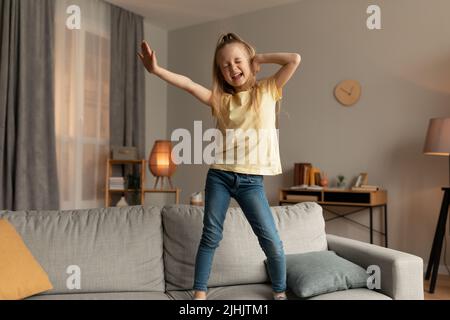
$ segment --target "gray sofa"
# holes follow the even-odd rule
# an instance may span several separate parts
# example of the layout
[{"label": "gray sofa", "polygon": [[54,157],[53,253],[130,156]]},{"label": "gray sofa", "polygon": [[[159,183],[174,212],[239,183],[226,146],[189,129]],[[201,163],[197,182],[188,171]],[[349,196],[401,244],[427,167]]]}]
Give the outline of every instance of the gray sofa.
[{"label": "gray sofa", "polygon": [[[101,208],[93,210],[0,212],[0,218],[6,218],[15,226],[30,250],[46,271],[54,287],[51,291],[28,299],[146,299],[168,300],[192,299],[192,290],[195,256],[202,229],[203,207],[176,205],[162,208],[154,207]],[[292,206],[272,207],[273,212],[286,254],[325,250],[333,250],[339,255],[364,267],[375,264],[381,268],[381,290],[353,289],[316,296],[311,299],[423,299],[423,260],[417,256],[332,235],[327,235],[321,207],[315,203],[309,202]],[[225,222],[223,239],[215,255],[209,284],[208,299],[230,300],[237,299],[271,299],[271,288],[264,265],[265,257],[251,228],[239,208],[230,208]],[[73,286],[74,277],[79,280],[80,288]],[[288,292],[289,298],[296,299],[294,295]]]}]

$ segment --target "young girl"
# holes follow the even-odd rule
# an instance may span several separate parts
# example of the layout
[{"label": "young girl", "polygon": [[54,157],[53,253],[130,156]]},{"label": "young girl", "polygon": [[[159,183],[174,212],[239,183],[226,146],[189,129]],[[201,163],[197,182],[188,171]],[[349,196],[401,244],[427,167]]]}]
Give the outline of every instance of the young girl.
[{"label": "young girl", "polygon": [[[194,299],[201,300],[206,298],[207,286],[214,253],[222,237],[223,225],[231,197],[235,198],[242,209],[254,232],[267,258],[267,268],[272,283],[273,297],[277,300],[286,300],[286,271],[284,250],[266,197],[263,182],[263,175],[276,175],[281,173],[281,168],[277,138],[270,135],[260,135],[255,139],[249,139],[249,146],[244,153],[236,152],[235,142],[225,144],[220,153],[227,161],[218,161],[210,167],[207,175],[205,191],[205,207],[203,225],[203,231],[196,258],[194,286]],[[169,83],[187,91],[212,109],[213,116],[217,119],[217,128],[223,133],[231,129],[235,130],[237,140],[248,129],[260,129],[271,130],[276,133],[276,102],[282,98],[282,88],[291,77],[301,62],[300,55],[295,53],[278,53],[256,54],[252,46],[233,33],[229,33],[220,37],[215,51],[213,65],[213,90],[207,89],[184,76],[170,72],[157,64],[156,54],[144,40],[142,44],[142,52],[139,56],[147,70]],[[274,63],[282,66],[273,76],[257,82],[256,75],[263,63]],[[256,160],[249,161],[250,150],[257,150],[259,155],[265,155]]]}]

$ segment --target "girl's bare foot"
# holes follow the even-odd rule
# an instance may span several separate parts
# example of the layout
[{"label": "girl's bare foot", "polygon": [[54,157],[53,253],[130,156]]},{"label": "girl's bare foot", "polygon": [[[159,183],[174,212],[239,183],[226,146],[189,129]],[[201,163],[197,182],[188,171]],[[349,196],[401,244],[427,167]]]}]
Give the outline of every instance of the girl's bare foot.
[{"label": "girl's bare foot", "polygon": [[281,292],[279,293],[273,292],[273,296],[274,300],[287,300],[287,297],[285,292]]},{"label": "girl's bare foot", "polygon": [[204,291],[195,291],[194,294],[194,300],[206,300],[206,292]]}]

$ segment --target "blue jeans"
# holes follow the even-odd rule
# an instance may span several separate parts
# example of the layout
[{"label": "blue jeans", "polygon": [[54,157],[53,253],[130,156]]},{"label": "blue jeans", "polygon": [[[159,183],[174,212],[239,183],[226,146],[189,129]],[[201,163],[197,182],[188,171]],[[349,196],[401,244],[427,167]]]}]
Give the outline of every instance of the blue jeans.
[{"label": "blue jeans", "polygon": [[237,201],[258,238],[259,243],[267,258],[267,268],[274,292],[282,292],[286,290],[286,266],[283,245],[276,228],[272,213],[265,194],[263,183],[263,176],[259,175],[242,174],[233,172],[214,169],[209,169],[206,180],[205,195],[205,209],[203,223],[203,231],[196,258],[194,285],[193,289],[199,291],[207,291],[207,284],[210,274],[214,252],[222,238],[223,225],[231,196]]}]

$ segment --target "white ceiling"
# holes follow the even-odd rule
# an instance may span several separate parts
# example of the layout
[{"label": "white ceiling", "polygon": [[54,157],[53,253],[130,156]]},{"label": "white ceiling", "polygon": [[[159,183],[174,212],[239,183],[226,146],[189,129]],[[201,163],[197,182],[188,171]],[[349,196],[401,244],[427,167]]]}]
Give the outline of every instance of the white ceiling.
[{"label": "white ceiling", "polygon": [[147,18],[154,25],[169,30],[181,28],[210,21],[222,19],[262,9],[295,2],[299,0],[106,0],[106,1],[138,14]]}]

